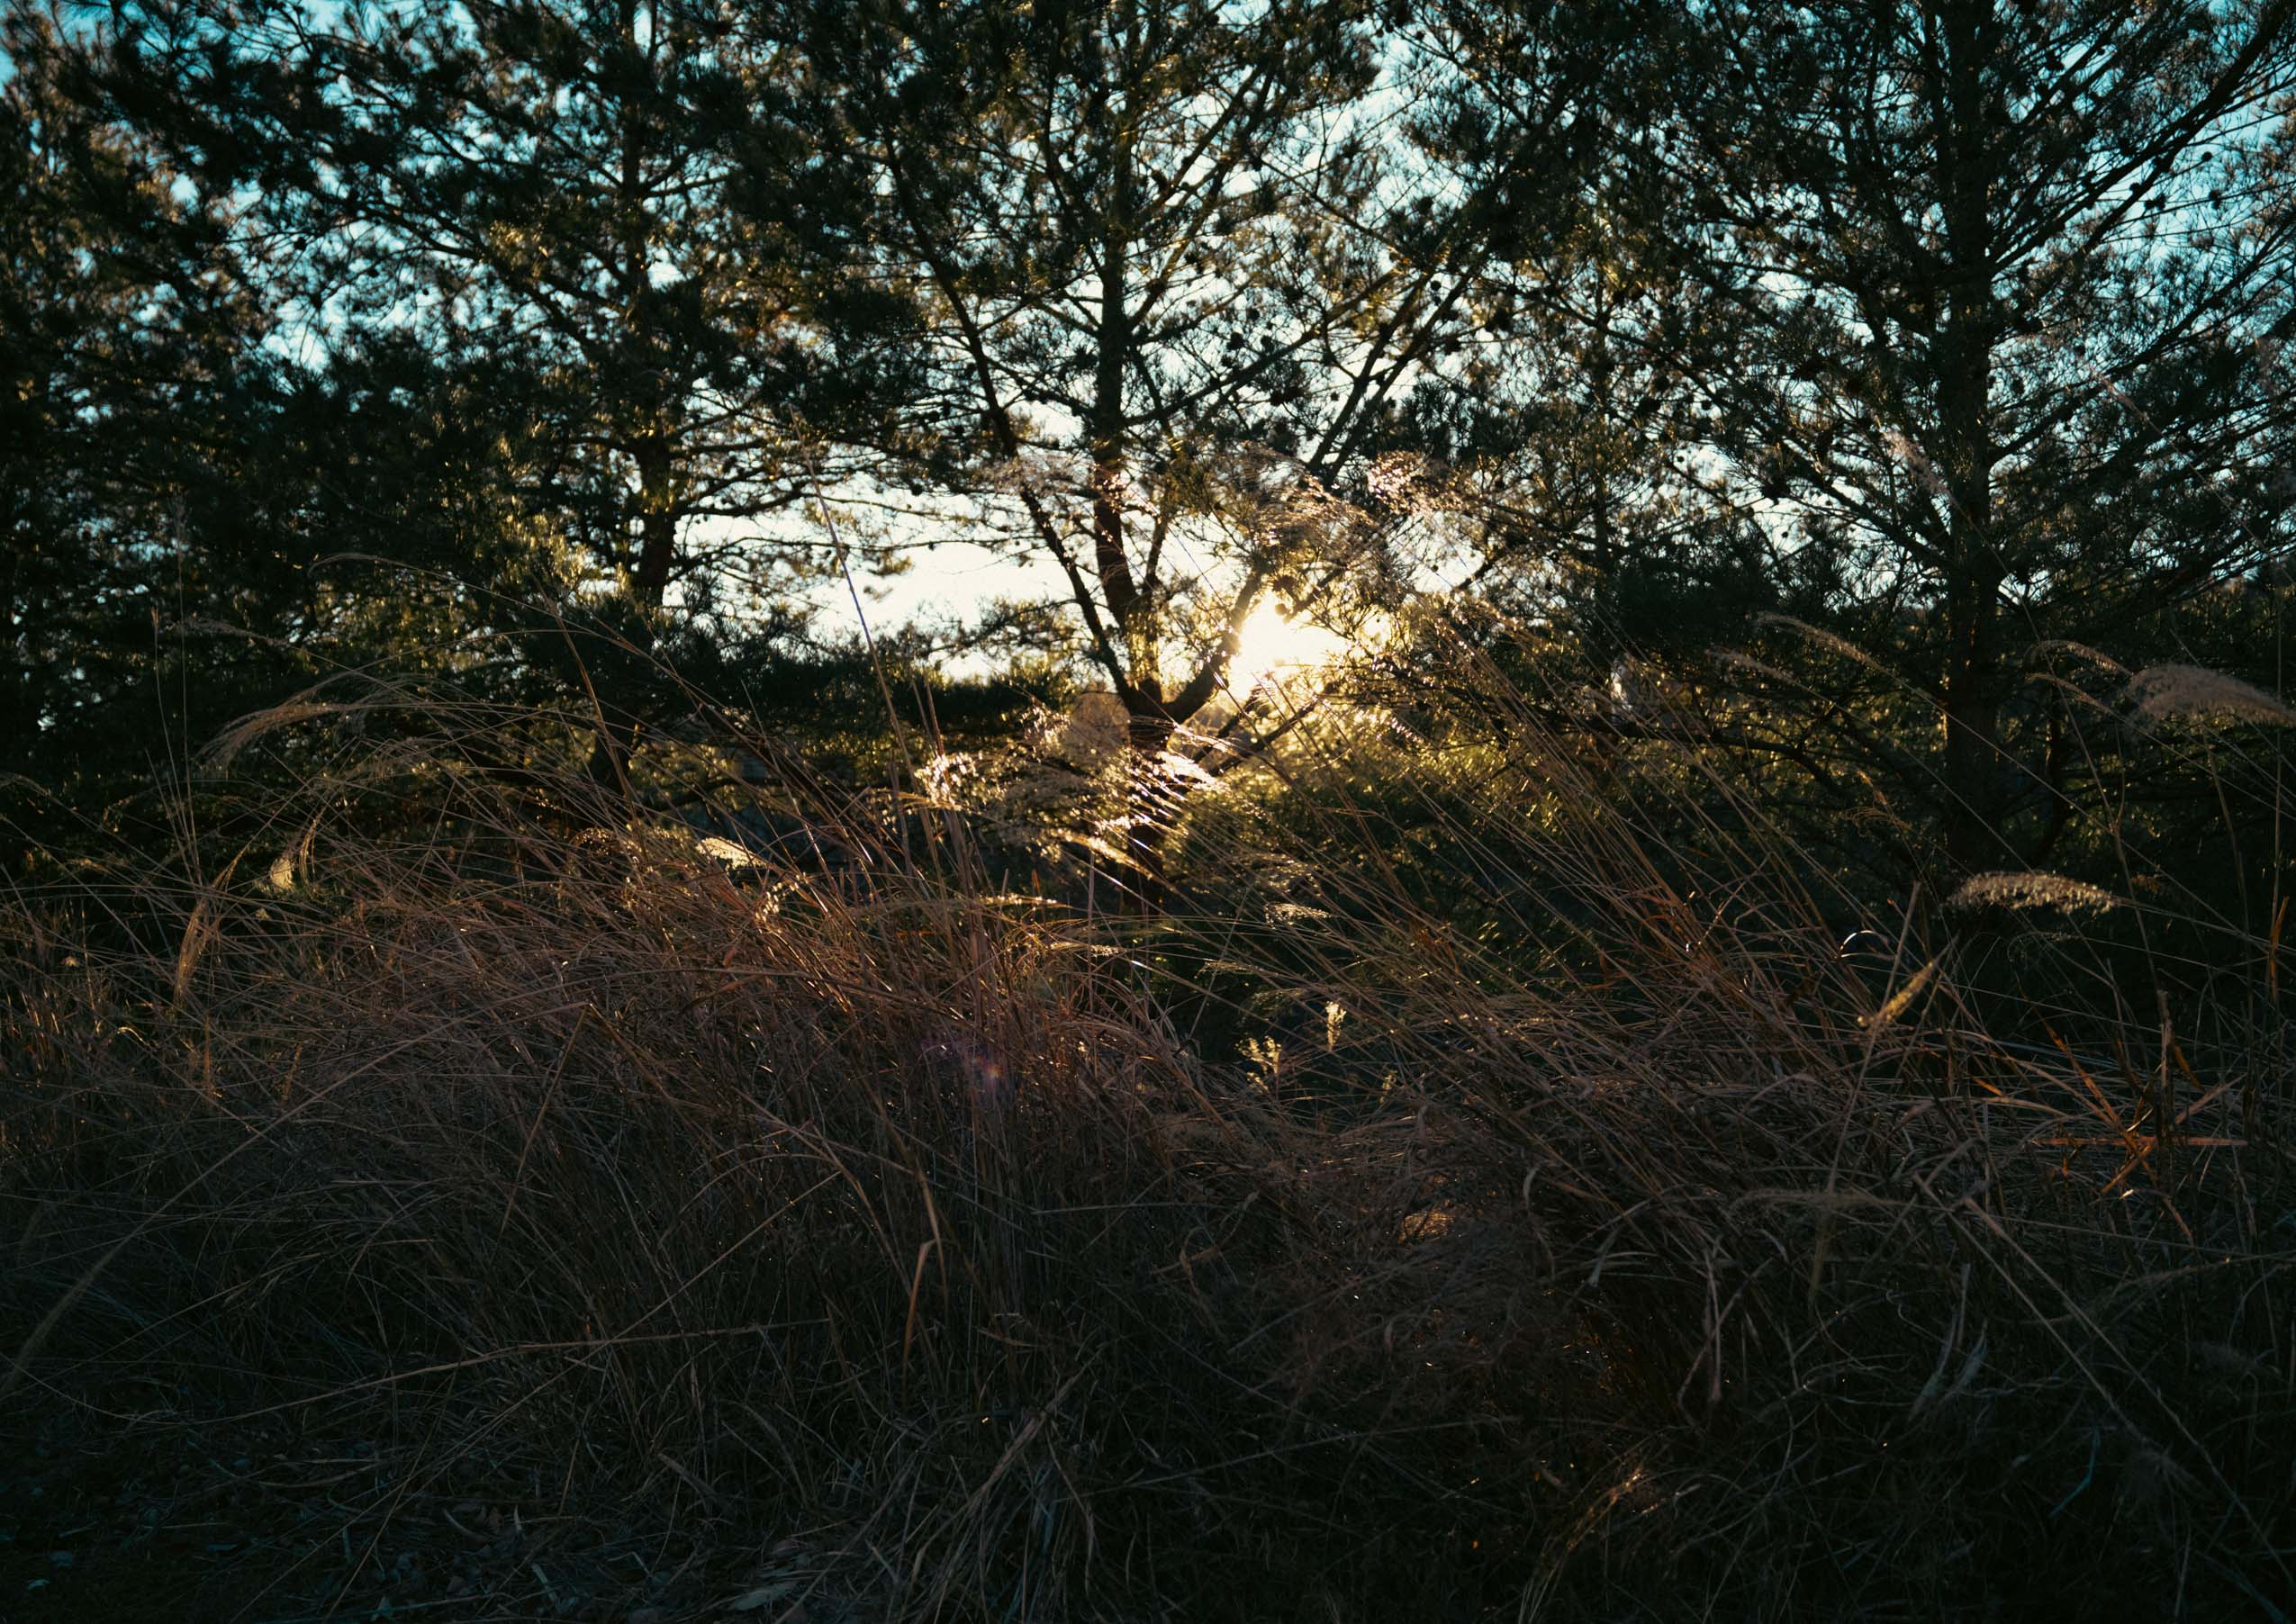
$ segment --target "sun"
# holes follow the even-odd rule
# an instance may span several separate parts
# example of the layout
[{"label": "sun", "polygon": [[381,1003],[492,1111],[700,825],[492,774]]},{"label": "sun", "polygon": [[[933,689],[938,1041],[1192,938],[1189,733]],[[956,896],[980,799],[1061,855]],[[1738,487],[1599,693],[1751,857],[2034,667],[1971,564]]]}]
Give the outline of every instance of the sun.
[{"label": "sun", "polygon": [[1261,601],[1241,627],[1237,651],[1225,672],[1229,690],[1241,696],[1299,672],[1330,665],[1339,660],[1348,648],[1345,640],[1319,626],[1291,620],[1272,601]]}]

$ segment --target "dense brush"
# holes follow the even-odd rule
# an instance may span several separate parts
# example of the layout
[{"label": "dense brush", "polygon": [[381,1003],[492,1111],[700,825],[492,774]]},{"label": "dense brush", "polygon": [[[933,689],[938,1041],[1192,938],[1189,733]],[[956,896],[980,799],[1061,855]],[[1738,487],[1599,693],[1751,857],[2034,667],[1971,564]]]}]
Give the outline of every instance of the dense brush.
[{"label": "dense brush", "polygon": [[[2291,1188],[2271,1056],[2217,1043],[2200,1071],[2170,1030],[2101,1013],[2037,1041],[1992,1029],[1957,979],[1966,952],[1929,910],[1872,916],[1845,950],[1840,910],[1745,817],[1717,817],[1697,855],[1656,852],[1525,710],[1502,744],[1460,761],[1420,747],[1370,809],[1311,729],[1258,791],[1199,790],[1170,913],[1153,920],[1008,894],[954,809],[829,792],[797,770],[728,775],[710,751],[664,752],[656,814],[638,817],[583,777],[491,771],[484,725],[334,757],[224,854],[189,838],[173,873],[84,874],[16,898],[5,915],[6,1112],[0,1124],[10,1424],[114,1448],[274,1435],[360,1439],[373,1460],[249,1586],[365,1608],[389,1543],[476,1498],[548,1526],[554,1563],[442,1601],[477,1617],[556,1616],[608,1603],[826,1618],[1975,1617],[2006,1609],[2263,1607],[2291,1592]],[[294,1579],[309,1549],[339,1538],[349,1568]],[[617,1551],[684,1551],[642,1584]],[[1424,865],[1474,878],[1447,912]],[[1419,826],[1421,871],[1386,856]]]}]

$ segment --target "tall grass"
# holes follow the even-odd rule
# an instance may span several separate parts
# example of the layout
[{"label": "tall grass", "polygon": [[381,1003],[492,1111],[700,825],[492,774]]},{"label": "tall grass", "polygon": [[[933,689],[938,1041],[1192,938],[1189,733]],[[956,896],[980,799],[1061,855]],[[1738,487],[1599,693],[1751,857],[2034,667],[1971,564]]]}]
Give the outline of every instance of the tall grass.
[{"label": "tall grass", "polygon": [[[371,1609],[392,1548],[508,1504],[531,1545],[479,1573],[447,1616],[549,1618],[592,1607],[867,1619],[1990,1617],[2005,1610],[2269,1609],[2294,1594],[2296,1378],[2276,943],[2258,943],[2246,1042],[2182,1043],[2176,1013],[2065,1004],[2008,1031],[1963,983],[1970,949],[1919,898],[1885,915],[1796,862],[1739,787],[1677,762],[1668,836],[1493,678],[1487,733],[1457,746],[1302,727],[1288,752],[1193,800],[1168,916],[1108,915],[1083,890],[1023,896],[949,805],[835,789],[755,740],[750,773],[698,745],[643,757],[652,812],[603,796],[581,771],[503,772],[495,721],[473,715],[362,745],[329,713],[282,713],[231,743],[294,750],[301,787],[154,870],[82,871],[7,906],[0,1186],[10,1425],[122,1451],[190,1438],[217,1456],[256,1436],[359,1440],[356,1482],[309,1496],[236,1594]],[[2009,887],[2054,922],[2040,952],[2078,957],[2077,916]]]}]

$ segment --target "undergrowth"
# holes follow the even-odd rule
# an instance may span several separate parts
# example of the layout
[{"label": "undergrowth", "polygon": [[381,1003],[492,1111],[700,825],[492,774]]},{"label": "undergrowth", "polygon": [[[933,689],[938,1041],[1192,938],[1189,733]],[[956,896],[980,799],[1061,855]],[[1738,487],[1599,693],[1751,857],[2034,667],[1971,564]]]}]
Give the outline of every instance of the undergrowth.
[{"label": "undergrowth", "polygon": [[[1098,891],[1019,893],[956,808],[824,785],[757,741],[747,773],[700,745],[658,749],[642,812],[583,774],[498,771],[484,719],[305,753],[300,786],[155,865],[82,863],[5,905],[0,1184],[8,1430],[85,1450],[243,1452],[248,1439],[358,1439],[362,1466],[235,1583],[221,1617],[371,1616],[394,1543],[507,1502],[554,1540],[547,1559],[436,1602],[445,1617],[630,1616],[986,1619],[2285,1616],[2296,1529],[2295,1184],[2289,1176],[2276,941],[2257,943],[2241,1040],[2182,1044],[2174,1011],[2065,1003],[2006,1033],[1964,980],[1982,943],[1917,898],[1888,916],[1810,878],[1725,785],[1687,778],[1679,794],[1728,811],[1681,849],[1655,849],[1649,830],[1526,714],[1516,732],[1453,753],[1420,748],[1369,807],[1310,729],[1246,791],[1201,790],[1161,916],[1085,906]],[[2077,961],[2079,933],[2041,898],[2034,952]],[[341,718],[306,707],[267,724],[281,736],[321,735]]]}]

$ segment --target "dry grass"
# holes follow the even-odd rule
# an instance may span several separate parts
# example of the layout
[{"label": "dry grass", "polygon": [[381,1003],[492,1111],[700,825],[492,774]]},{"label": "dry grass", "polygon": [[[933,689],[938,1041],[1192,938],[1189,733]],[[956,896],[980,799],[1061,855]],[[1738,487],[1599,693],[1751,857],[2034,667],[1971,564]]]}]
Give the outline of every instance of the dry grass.
[{"label": "dry grass", "polygon": [[655,769],[781,840],[735,865],[697,849],[701,826],[627,820],[582,783],[489,775],[483,728],[337,756],[226,865],[77,880],[7,909],[0,1195],[13,1421],[125,1451],[167,1438],[358,1439],[363,1464],[235,1583],[220,1617],[374,1608],[393,1547],[510,1505],[529,1543],[440,1617],[717,1616],[886,1619],[1943,1617],[2136,1606],[2153,1616],[2288,1597],[2296,1379],[2287,1294],[2296,1222],[2273,1052],[2196,1072],[2172,1027],[2094,1021],[2032,1047],[1986,1032],[1920,918],[1874,918],[1858,951],[1741,817],[1689,857],[1655,851],[1526,717],[1507,747],[1397,771],[1474,908],[1450,911],[1386,857],[1394,833],[1302,739],[1285,828],[1259,799],[1207,798],[1191,816],[1196,898],[1154,925],[1003,895],[957,820],[829,794],[797,771],[713,785],[700,755]]}]

